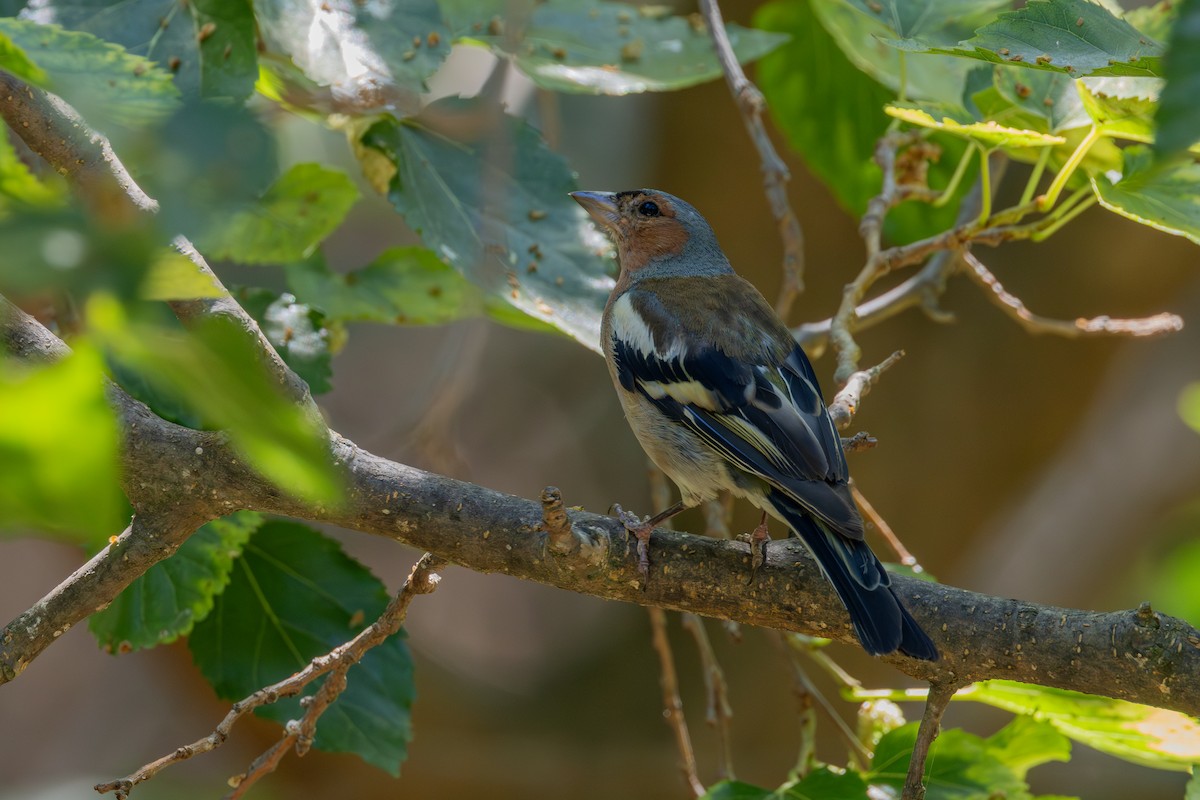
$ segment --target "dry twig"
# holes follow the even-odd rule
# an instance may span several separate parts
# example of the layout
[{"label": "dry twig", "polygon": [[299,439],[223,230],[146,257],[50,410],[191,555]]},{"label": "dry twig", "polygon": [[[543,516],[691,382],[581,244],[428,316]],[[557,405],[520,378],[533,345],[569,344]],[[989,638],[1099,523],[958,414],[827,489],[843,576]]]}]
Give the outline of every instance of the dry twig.
[{"label": "dry twig", "polygon": [[1030,312],[1021,299],[1007,291],[991,271],[971,251],[965,250],[961,258],[967,267],[966,274],[980,286],[991,301],[1031,334],[1050,334],[1071,338],[1078,338],[1086,336],[1108,336],[1151,337],[1179,331],[1183,326],[1183,320],[1177,315],[1165,312],[1150,317],[1130,319],[1115,319],[1107,316],[1062,320],[1045,317]]},{"label": "dry twig", "polygon": [[855,482],[851,479],[850,486],[855,501],[866,517],[872,523],[893,549],[902,564],[910,567],[916,572],[923,572],[922,568],[915,557],[906,548],[887,523],[863,494]]},{"label": "dry twig", "polygon": [[719,778],[733,780],[734,774],[730,726],[733,713],[728,697],[728,684],[705,628],[703,619],[694,613],[686,612],[681,614],[681,626],[692,635],[696,642],[703,670],[707,701],[706,722],[716,730],[721,754]]},{"label": "dry twig", "polygon": [[848,376],[843,387],[837,394],[828,409],[834,425],[841,430],[850,424],[863,396],[867,394],[883,372],[890,368],[904,356],[904,350],[895,352],[881,363],[866,370],[856,371]]},{"label": "dry twig", "polygon": [[717,0],[700,0],[700,8],[712,38],[715,50],[731,92],[742,115],[746,128],[758,151],[762,165],[764,190],[779,229],[784,251],[783,262],[783,281],[775,310],[785,320],[796,298],[803,289],[804,258],[803,253],[803,232],[787,197],[786,185],[790,178],[789,170],[774,148],[761,119],[766,104],[761,92],[745,75],[732,48]]},{"label": "dry twig", "polygon": [[209,735],[152,762],[123,778],[93,787],[99,793],[116,792],[116,798],[125,799],[133,787],[152,778],[167,767],[221,746],[227,739],[234,725],[241,717],[259,707],[272,704],[283,698],[294,696],[319,677],[331,673],[308,705],[303,719],[288,724],[283,738],[255,760],[245,774],[233,779],[234,789],[227,797],[238,798],[258,779],[271,771],[294,744],[298,755],[304,755],[312,744],[318,719],[346,686],[346,672],[372,648],[382,643],[402,627],[410,603],[417,594],[427,594],[436,589],[440,578],[433,572],[446,562],[428,552],[416,562],[403,586],[378,619],[349,641],[326,654],[313,659],[304,669],[235,703],[225,717]]},{"label": "dry twig", "polygon": [[695,757],[679,691],[677,673],[667,631],[667,616],[661,608],[647,608],[651,622],[653,646],[660,660],[660,683],[663,695],[664,717],[674,734],[681,759],[680,766],[685,781],[696,797],[702,796],[706,789],[699,779]]}]

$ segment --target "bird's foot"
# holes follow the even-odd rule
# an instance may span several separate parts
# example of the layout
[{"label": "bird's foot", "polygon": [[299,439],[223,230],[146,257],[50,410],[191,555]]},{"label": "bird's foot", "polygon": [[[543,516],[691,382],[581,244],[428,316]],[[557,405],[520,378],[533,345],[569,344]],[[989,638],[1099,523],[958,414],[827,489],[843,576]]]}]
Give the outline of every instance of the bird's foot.
[{"label": "bird's foot", "polygon": [[765,515],[758,525],[750,534],[742,534],[737,537],[738,541],[743,541],[749,544],[751,557],[751,568],[749,584],[753,584],[758,569],[766,562],[766,546],[771,540]]},{"label": "bird's foot", "polygon": [[637,551],[638,570],[644,581],[648,579],[649,571],[649,544],[653,526],[649,521],[649,517],[642,518],[631,512],[626,511],[619,505],[613,505],[613,513],[622,523],[625,529],[626,555],[629,551],[629,534],[633,535],[637,542]]}]

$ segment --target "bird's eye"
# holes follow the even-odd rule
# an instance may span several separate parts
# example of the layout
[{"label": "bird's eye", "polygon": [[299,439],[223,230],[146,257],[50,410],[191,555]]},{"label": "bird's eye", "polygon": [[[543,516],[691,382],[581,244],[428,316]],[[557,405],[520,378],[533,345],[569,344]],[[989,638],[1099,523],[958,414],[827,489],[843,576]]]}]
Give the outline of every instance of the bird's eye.
[{"label": "bird's eye", "polygon": [[638,213],[645,217],[655,217],[660,215],[660,210],[657,204],[651,201],[645,201],[638,206]]}]

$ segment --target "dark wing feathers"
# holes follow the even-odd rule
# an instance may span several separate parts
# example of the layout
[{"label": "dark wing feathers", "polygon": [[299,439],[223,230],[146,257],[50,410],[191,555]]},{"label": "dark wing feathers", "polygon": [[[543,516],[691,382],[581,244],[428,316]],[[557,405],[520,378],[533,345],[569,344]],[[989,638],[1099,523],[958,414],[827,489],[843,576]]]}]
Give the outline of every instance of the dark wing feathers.
[{"label": "dark wing feathers", "polygon": [[[806,357],[797,346],[781,364],[749,365],[708,346],[673,358],[662,358],[652,353],[643,353],[625,341],[613,340],[613,356],[620,384],[628,391],[639,391],[666,415],[691,430],[740,469],[757,476],[789,496],[844,536],[857,540],[864,538],[862,524],[846,485],[847,471],[839,439],[832,425]],[[662,385],[700,384],[690,395],[703,392],[702,402],[688,402],[686,392],[663,393]]]}]

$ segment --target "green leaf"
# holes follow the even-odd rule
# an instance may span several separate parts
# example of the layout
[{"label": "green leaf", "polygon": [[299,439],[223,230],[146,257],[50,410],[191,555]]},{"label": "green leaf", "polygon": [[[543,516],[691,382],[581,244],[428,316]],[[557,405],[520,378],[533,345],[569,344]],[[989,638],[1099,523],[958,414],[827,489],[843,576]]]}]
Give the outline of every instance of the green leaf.
[{"label": "green leaf", "polygon": [[[1160,527],[1163,540],[1178,542],[1156,557],[1152,571],[1137,583],[1145,596],[1152,599],[1155,608],[1200,625],[1200,583],[1194,579],[1200,569],[1200,539],[1192,536],[1200,522],[1200,504],[1188,503],[1179,511],[1170,515],[1168,522]],[[1182,419],[1193,429],[1200,430],[1200,383],[1191,383],[1182,390],[1179,399],[1179,412]]]},{"label": "green leaf", "polygon": [[987,149],[1009,148],[1049,147],[1066,143],[1064,138],[1031,130],[1019,129],[1002,126],[993,121],[978,122],[970,120],[969,115],[961,114],[958,119],[953,118],[954,109],[933,107],[927,110],[909,104],[904,106],[890,105],[885,108],[887,114],[908,123],[941,131],[976,142]]},{"label": "green leaf", "polygon": [[197,322],[185,335],[151,325],[126,323],[114,301],[95,298],[88,304],[88,320],[110,351],[110,356],[155,389],[200,418],[206,428],[226,431],[233,446],[254,469],[283,491],[314,502],[333,503],[342,493],[330,460],[323,429],[298,406],[283,396],[260,360],[252,340],[233,322],[219,316]]},{"label": "green leaf", "polygon": [[[397,169],[389,184],[388,198],[429,247],[492,296],[598,350],[600,314],[613,283],[606,239],[587,222],[585,213],[567,196],[576,187],[571,169],[562,158],[548,149],[535,130],[522,121],[503,115],[497,107],[474,100],[451,98],[432,103],[420,116],[399,121],[385,118],[371,127],[362,138],[364,146],[382,152]],[[493,158],[495,140],[482,133],[467,134],[478,138],[453,138],[452,133],[495,131],[507,147],[505,159]],[[456,120],[477,119],[490,114],[496,125],[455,125]]]},{"label": "green leaf", "polygon": [[7,127],[0,127],[0,209],[7,209],[10,204],[5,200],[12,200],[24,205],[43,207],[61,206],[67,197],[66,184],[57,174],[49,173],[44,182],[33,174],[28,167],[15,152]]},{"label": "green leaf", "polygon": [[1024,779],[1029,769],[1051,761],[1068,762],[1071,756],[1070,740],[1049,723],[1030,716],[1019,715],[1003,728],[987,740],[992,755],[1013,769],[1019,777]]},{"label": "green leaf", "polygon": [[1163,155],[1168,156],[1186,149],[1200,140],[1200,103],[1196,102],[1200,94],[1200,0],[1183,0],[1178,5],[1178,18],[1171,30],[1164,67],[1164,76],[1167,80],[1154,122],[1160,128],[1156,149]]},{"label": "green leaf", "polygon": [[174,73],[175,85],[185,97],[224,98],[241,103],[252,93],[258,73],[254,14],[249,0],[143,0],[124,0],[119,5],[107,0],[46,0],[38,3],[34,18],[39,21],[58,23],[68,29],[85,32],[127,48],[130,53],[148,58]]},{"label": "green leaf", "polygon": [[1132,762],[1161,769],[1189,771],[1194,763],[1200,763],[1200,723],[1181,713],[1099,696],[1008,681],[992,680],[978,683],[959,693],[958,697],[984,703],[1048,723],[1068,737],[1101,751]]},{"label": "green leaf", "polygon": [[152,261],[142,279],[142,283],[138,294],[141,299],[150,300],[181,300],[220,297],[225,293],[217,284],[212,275],[204,272],[189,258],[176,250],[171,249],[164,251]]},{"label": "green leaf", "polygon": [[1160,0],[1160,2],[1135,8],[1123,14],[1123,18],[1140,32],[1159,42],[1167,42],[1171,28],[1176,20],[1181,3],[1177,0]]},{"label": "green leaf", "polygon": [[811,170],[824,182],[845,209],[860,217],[871,197],[878,194],[882,174],[872,158],[877,139],[885,132],[889,122],[881,110],[893,94],[854,66],[845,56],[833,38],[818,21],[808,0],[775,0],[759,8],[753,23],[764,29],[791,34],[791,41],[763,58],[757,65],[757,82],[767,100],[773,119]]},{"label": "green leaf", "polygon": [[[509,58],[540,87],[557,91],[615,95],[680,89],[720,77],[722,73],[708,31],[699,19],[647,12],[648,7],[592,0],[551,0],[534,8],[530,19],[523,21],[504,11],[510,3],[485,3],[456,10],[457,28]],[[726,29],[736,57],[742,64],[760,57],[787,41],[784,36],[730,24]],[[519,30],[525,25],[525,34],[514,41],[504,29]]]},{"label": "green leaf", "polygon": [[234,294],[245,310],[258,321],[261,329],[283,359],[309,386],[314,395],[328,392],[332,387],[330,382],[331,370],[330,332],[325,326],[325,314],[309,305],[297,302],[294,296],[286,293],[280,294],[262,288],[242,288]]},{"label": "green leaf", "polygon": [[1153,142],[1155,138],[1153,119],[1162,82],[1156,79],[1122,78],[1104,78],[1100,79],[1085,79],[1078,82],[1077,87],[1084,109],[1095,124],[1108,136],[1145,143]]},{"label": "green leaf", "polygon": [[0,68],[28,82],[39,85],[43,85],[49,81],[49,77],[38,65],[31,61],[22,49],[18,46],[6,35],[0,34]]},{"label": "green leaf", "polygon": [[1190,161],[1162,166],[1155,165],[1150,149],[1144,146],[1131,146],[1124,149],[1124,173],[1117,180],[1109,175],[1097,175],[1092,178],[1092,185],[1102,205],[1112,211],[1158,230],[1185,237],[1200,245],[1200,194],[1196,191],[1200,183],[1200,164]]},{"label": "green leaf", "polygon": [[[970,64],[903,52],[885,42],[919,35],[922,43],[918,49],[922,52],[930,45],[950,46],[973,33],[976,28],[993,18],[997,10],[1008,7],[1006,0],[984,0],[966,5],[960,0],[890,0],[887,4],[856,0],[813,0],[812,7],[818,18],[853,63],[877,81],[899,94],[904,79],[903,95],[907,98],[950,103],[960,100],[966,74],[972,68]],[[893,23],[900,24],[905,32],[893,28]]]},{"label": "green leaf", "polygon": [[358,188],[345,173],[313,163],[296,164],[271,185],[255,205],[232,215],[229,220],[210,232],[200,244],[200,249],[210,258],[231,260],[246,264],[286,263],[306,259],[326,237],[336,229],[359,198]]},{"label": "green leaf", "polygon": [[699,800],[769,800],[774,795],[773,791],[740,781],[725,780],[711,786]]},{"label": "green leaf", "polygon": [[1184,800],[1200,800],[1200,770],[1194,771],[1186,786]]},{"label": "green leaf", "polygon": [[398,247],[387,250],[367,266],[349,273],[333,273],[319,257],[291,265],[287,269],[289,286],[302,301],[321,308],[330,320],[341,322],[375,322],[420,325],[444,324],[479,314],[483,307],[482,294],[455,270],[438,259],[432,251],[419,247]]},{"label": "green leaf", "polygon": [[[1013,67],[995,67],[995,87],[1002,97],[1015,107],[1028,114],[1044,120],[1048,132],[1053,134],[1090,125],[1092,121],[1084,107],[1075,80],[1065,74],[1045,71],[1025,70]],[[1002,124],[1022,127],[1008,121],[996,118]]]},{"label": "green leaf", "polygon": [[959,56],[1001,64],[1010,63],[1030,68],[1064,72],[1074,77],[1087,75],[1106,76],[1162,76],[1162,45],[1142,34],[1125,20],[1115,16],[1103,7],[1088,0],[1031,0],[1026,6],[1018,10],[1000,14],[996,20],[980,28],[974,36],[950,48],[940,46],[926,38],[924,52]]},{"label": "green leaf", "polygon": [[[926,800],[989,800],[998,796],[1016,799],[1028,797],[1028,789],[1022,776],[999,757],[1006,752],[1005,747],[993,748],[988,741],[959,729],[944,730],[931,746],[925,770]],[[919,723],[913,722],[886,734],[876,747],[868,778],[871,784],[881,784],[899,790],[903,787]]]},{"label": "green leaf", "polygon": [[84,342],[74,342],[75,352],[58,362],[42,366],[31,366],[0,358],[0,465],[0,530],[28,526],[69,535],[80,541],[118,533],[128,523],[127,508],[119,482],[119,430],[105,395],[103,360],[95,348]]},{"label": "green leaf", "polygon": [[88,618],[89,628],[102,647],[110,653],[142,649],[168,643],[188,634],[196,623],[204,619],[213,608],[215,599],[228,584],[233,564],[250,535],[263,523],[262,515],[251,511],[240,511],[204,525],[187,539],[172,556],[155,564],[120,593],[110,606]]},{"label": "green leaf", "polygon": [[[305,525],[269,520],[251,537],[234,566],[232,579],[207,618],[196,625],[188,642],[196,664],[220,697],[234,701],[302,669],[312,659],[347,641],[382,612],[389,599],[385,588],[366,568],[346,555],[338,544]],[[348,687],[318,722],[315,745],[323,750],[354,753],[396,776],[406,755],[411,733],[410,711],[414,692],[412,659],[400,634],[370,651],[347,675]],[[256,710],[262,716],[282,722],[302,717],[303,710],[297,697]]]},{"label": "green leaf", "polygon": [[111,121],[126,125],[140,125],[161,120],[178,107],[178,92],[169,73],[142,57],[129,53],[122,47],[83,32],[69,31],[55,25],[43,25],[24,19],[0,18],[0,35],[6,36],[43,70],[48,80],[45,85],[77,109],[96,127],[103,127],[102,121]]},{"label": "green leaf", "polygon": [[824,765],[810,770],[801,781],[788,787],[775,795],[782,800],[867,800],[867,785],[862,776],[853,772],[837,773]]},{"label": "green leaf", "polygon": [[351,0],[258,0],[254,3],[260,29],[269,47],[290,57],[315,84],[331,87],[335,95],[358,109],[392,107],[415,109],[419,94],[425,90],[425,79],[438,69],[450,51],[450,32],[444,23],[436,0],[406,0],[400,3],[362,3]]}]

